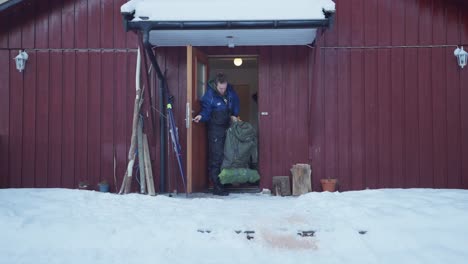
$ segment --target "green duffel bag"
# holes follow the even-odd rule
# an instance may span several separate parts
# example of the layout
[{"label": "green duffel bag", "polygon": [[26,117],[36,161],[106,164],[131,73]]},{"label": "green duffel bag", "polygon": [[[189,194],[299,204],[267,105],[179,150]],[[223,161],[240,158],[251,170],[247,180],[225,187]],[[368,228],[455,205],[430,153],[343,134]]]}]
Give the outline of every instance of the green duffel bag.
[{"label": "green duffel bag", "polygon": [[255,170],[244,168],[236,168],[234,169],[222,169],[221,173],[219,175],[220,182],[223,184],[244,183],[251,182],[249,183],[254,183],[260,180],[260,176],[257,170]]}]

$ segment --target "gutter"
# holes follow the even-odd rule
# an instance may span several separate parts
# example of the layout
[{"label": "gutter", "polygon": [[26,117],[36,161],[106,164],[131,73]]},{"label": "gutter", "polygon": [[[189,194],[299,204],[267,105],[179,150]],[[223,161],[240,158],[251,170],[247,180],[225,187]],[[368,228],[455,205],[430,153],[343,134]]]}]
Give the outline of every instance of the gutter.
[{"label": "gutter", "polygon": [[225,29],[229,30],[240,29],[295,29],[318,28],[331,28],[334,22],[334,12],[328,12],[324,11],[325,19],[303,20],[285,20],[245,21],[149,21],[147,17],[141,17],[139,21],[130,21],[134,19],[134,13],[122,13],[124,20],[124,27],[126,31],[136,30],[141,31],[150,30],[220,30]]}]

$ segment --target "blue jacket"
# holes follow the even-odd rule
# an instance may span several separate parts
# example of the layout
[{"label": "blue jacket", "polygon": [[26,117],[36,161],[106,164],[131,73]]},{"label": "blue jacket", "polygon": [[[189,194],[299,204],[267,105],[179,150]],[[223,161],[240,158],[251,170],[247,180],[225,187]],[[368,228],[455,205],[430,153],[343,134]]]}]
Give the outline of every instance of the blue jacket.
[{"label": "blue jacket", "polygon": [[[207,90],[203,96],[201,100],[202,106],[202,111],[199,113],[202,117],[201,122],[209,122],[213,111],[221,111],[230,110],[230,114],[233,116],[239,116],[240,102],[238,96],[230,84],[227,85],[226,93],[224,97],[219,94],[215,87],[211,87],[208,83]],[[224,98],[227,100],[227,102],[225,102]]]}]

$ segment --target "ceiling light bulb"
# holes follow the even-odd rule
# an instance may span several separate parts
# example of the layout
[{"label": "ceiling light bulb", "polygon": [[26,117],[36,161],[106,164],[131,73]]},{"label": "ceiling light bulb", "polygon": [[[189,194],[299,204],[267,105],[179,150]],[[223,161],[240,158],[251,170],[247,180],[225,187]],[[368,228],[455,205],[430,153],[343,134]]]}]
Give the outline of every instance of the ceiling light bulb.
[{"label": "ceiling light bulb", "polygon": [[233,60],[235,66],[239,66],[238,67],[242,65],[243,61],[241,58],[235,58],[234,61]]}]

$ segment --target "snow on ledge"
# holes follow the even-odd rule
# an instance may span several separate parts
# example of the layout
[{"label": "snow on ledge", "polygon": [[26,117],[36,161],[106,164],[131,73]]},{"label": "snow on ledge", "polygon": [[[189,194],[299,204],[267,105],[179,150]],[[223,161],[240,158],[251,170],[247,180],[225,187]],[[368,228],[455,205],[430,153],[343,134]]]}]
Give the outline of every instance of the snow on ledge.
[{"label": "snow on ledge", "polygon": [[224,21],[271,20],[303,20],[324,19],[323,10],[330,11],[335,11],[335,3],[331,0],[239,0],[235,1],[205,0],[143,0],[131,0],[121,6],[121,13],[131,13],[135,12],[135,17],[134,21],[140,21],[142,17],[148,20],[155,21]]}]

